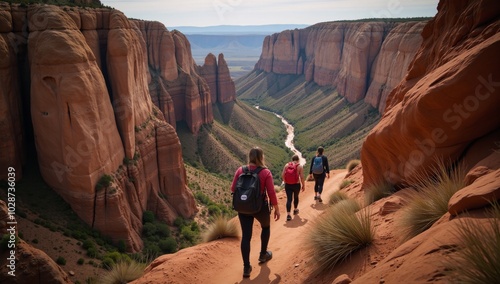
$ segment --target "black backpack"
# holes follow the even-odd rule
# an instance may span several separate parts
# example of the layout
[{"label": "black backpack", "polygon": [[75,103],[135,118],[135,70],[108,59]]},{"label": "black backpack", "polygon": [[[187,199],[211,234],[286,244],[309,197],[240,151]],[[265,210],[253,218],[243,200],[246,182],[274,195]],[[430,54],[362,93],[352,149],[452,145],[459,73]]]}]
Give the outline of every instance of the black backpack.
[{"label": "black backpack", "polygon": [[254,171],[250,171],[247,166],[242,166],[243,172],[239,175],[233,195],[233,209],[240,213],[245,214],[254,214],[260,212],[264,202],[265,194],[263,195],[261,192],[260,184],[260,180],[258,175],[262,168],[258,166]]}]

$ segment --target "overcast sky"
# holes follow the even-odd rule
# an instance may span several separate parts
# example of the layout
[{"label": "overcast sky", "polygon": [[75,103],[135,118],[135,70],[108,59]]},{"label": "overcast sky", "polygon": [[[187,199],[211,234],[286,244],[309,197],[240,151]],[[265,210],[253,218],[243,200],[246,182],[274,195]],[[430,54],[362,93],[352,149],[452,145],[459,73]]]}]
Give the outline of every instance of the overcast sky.
[{"label": "overcast sky", "polygon": [[125,13],[126,17],[147,20],[154,20],[162,22],[166,27],[183,26],[247,25],[284,24],[304,24],[311,25],[319,22],[343,20],[351,20],[367,18],[394,18],[417,17],[433,17],[436,13],[438,0],[244,0],[159,0],[145,1],[123,0],[100,0],[104,5],[111,6]]}]

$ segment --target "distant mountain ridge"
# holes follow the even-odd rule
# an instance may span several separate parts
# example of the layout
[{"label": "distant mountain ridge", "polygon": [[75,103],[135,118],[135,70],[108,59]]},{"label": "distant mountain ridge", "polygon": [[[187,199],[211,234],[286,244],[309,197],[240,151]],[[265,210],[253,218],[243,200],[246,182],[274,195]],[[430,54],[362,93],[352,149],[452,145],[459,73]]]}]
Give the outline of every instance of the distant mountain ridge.
[{"label": "distant mountain ridge", "polygon": [[183,33],[188,39],[190,43],[193,57],[198,65],[203,65],[206,55],[210,53],[216,54],[223,53],[228,63],[232,78],[236,79],[250,72],[259,59],[262,49],[262,44],[266,36],[286,30],[302,29],[308,26],[304,24],[272,24],[268,25],[226,25],[199,27],[191,26],[186,26],[168,27],[169,30],[177,30]]},{"label": "distant mountain ridge", "polygon": [[254,34],[267,35],[289,29],[300,29],[309,26],[305,24],[270,24],[268,25],[228,25],[208,26],[204,27],[188,26],[182,26],[166,27],[170,30],[176,29],[186,35],[198,34],[207,35],[243,35]]}]

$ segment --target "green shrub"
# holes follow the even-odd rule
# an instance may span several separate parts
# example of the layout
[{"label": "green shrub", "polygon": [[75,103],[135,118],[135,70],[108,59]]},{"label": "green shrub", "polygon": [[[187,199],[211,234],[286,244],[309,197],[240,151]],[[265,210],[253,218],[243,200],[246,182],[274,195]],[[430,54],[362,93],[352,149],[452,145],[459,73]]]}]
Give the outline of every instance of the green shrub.
[{"label": "green shrub", "polygon": [[195,242],[197,236],[195,232],[190,227],[184,226],[186,227],[181,228],[180,234],[181,232],[181,237],[189,241],[190,242]]},{"label": "green shrub", "polygon": [[120,252],[114,251],[112,252],[110,252],[106,253],[105,257],[108,257],[112,259],[114,263],[118,263],[120,261],[126,261],[130,260],[130,256],[129,258],[128,255],[119,253]]},{"label": "green shrub", "polygon": [[94,242],[89,239],[82,241],[82,248],[86,250],[88,250],[90,248],[95,248],[95,246]]},{"label": "green shrub", "polygon": [[160,241],[159,241],[158,245],[162,252],[168,254],[168,253],[172,253],[177,251],[177,242],[173,237],[169,237],[165,239]]},{"label": "green shrub", "polygon": [[87,255],[92,258],[97,258],[99,254],[97,248],[93,247],[91,247],[87,249]]},{"label": "green shrub", "polygon": [[142,234],[143,236],[147,237],[155,235],[157,231],[157,228],[155,224],[151,223],[147,223],[143,225]]},{"label": "green shrub", "polygon": [[170,229],[168,225],[163,223],[159,223],[157,224],[156,225],[156,234],[160,237],[162,238],[170,236]]},{"label": "green shrub", "polygon": [[79,258],[77,261],[78,266],[79,265],[83,265],[84,263],[84,259],[83,258]]},{"label": "green shrub", "polygon": [[195,232],[199,232],[199,227],[197,222],[193,221],[190,224],[190,226],[191,230]]},{"label": "green shrub", "polygon": [[101,263],[101,267],[108,270],[112,270],[111,269],[113,266],[115,262],[114,263],[113,259],[107,256],[103,258]]},{"label": "green shrub", "polygon": [[64,257],[59,256],[56,260],[56,263],[59,265],[65,265],[66,263],[66,261]]},{"label": "green shrub", "polygon": [[145,211],[143,214],[142,218],[143,224],[148,223],[148,222],[153,223],[155,221],[155,217],[153,212],[151,211]]},{"label": "green shrub", "polygon": [[346,166],[347,171],[350,172],[358,165],[362,162],[361,161],[357,159],[356,159],[349,161],[347,165]]},{"label": "green shrub", "polygon": [[218,216],[213,223],[210,224],[205,232],[203,233],[202,238],[203,242],[209,242],[214,240],[223,238],[228,237],[239,237],[239,225],[235,222],[230,220],[226,217],[222,216]]},{"label": "green shrub", "polygon": [[105,174],[99,179],[99,180],[96,185],[96,190],[104,189],[110,186],[112,181],[113,181],[113,177],[111,175]]},{"label": "green shrub", "polygon": [[179,227],[180,227],[186,224],[186,220],[180,216],[178,216],[174,221],[174,226]]},{"label": "green shrub", "polygon": [[370,213],[368,210],[362,210],[356,214],[350,213],[355,209],[349,210],[336,210],[333,206],[324,213],[312,227],[308,234],[307,241],[305,244],[306,251],[313,261],[318,273],[329,271],[334,267],[356,251],[370,244],[373,240],[374,232],[371,226]]},{"label": "green shrub", "polygon": [[208,208],[209,215],[214,216],[221,215],[222,211],[221,210],[217,205],[213,204],[211,205],[209,205]]},{"label": "green shrub", "polygon": [[438,161],[434,167],[432,167],[430,175],[422,173],[417,176],[412,185],[415,190],[410,195],[408,204],[403,209],[402,214],[397,225],[402,228],[402,240],[407,240],[423,232],[429,228],[448,211],[448,203],[451,197],[459,190],[465,186],[464,178],[465,174],[463,165],[460,164],[448,171],[443,161]]},{"label": "green shrub", "polygon": [[206,195],[203,193],[198,191],[194,194],[196,199],[202,204],[207,205],[209,205],[211,202],[210,198]]},{"label": "green shrub", "polygon": [[150,255],[154,258],[155,258],[163,253],[162,252],[158,245],[156,243],[152,242],[146,240],[145,242],[144,240],[144,248],[143,250],[144,254]]},{"label": "green shrub", "polygon": [[494,201],[489,212],[491,215],[486,224],[482,223],[476,223],[471,220],[462,220],[457,229],[457,239],[460,240],[458,251],[454,254],[449,255],[447,266],[451,272],[451,277],[454,283],[500,283],[500,206],[498,201]]}]

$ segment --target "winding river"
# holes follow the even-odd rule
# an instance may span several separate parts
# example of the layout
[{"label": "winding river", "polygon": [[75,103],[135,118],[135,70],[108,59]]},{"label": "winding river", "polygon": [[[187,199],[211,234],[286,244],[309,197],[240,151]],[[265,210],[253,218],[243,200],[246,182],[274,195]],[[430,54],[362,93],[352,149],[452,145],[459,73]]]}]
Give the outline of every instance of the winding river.
[{"label": "winding river", "polygon": [[[307,159],[303,158],[302,153],[295,148],[293,140],[294,138],[294,127],[282,116],[276,113],[272,112],[270,113],[272,113],[276,116],[281,119],[282,123],[284,124],[288,134],[286,140],[285,139],[285,144],[291,151],[299,156],[299,161],[302,166],[306,164],[306,160]],[[266,110],[260,109],[259,105],[254,107],[256,108],[263,111],[268,111]]]}]

